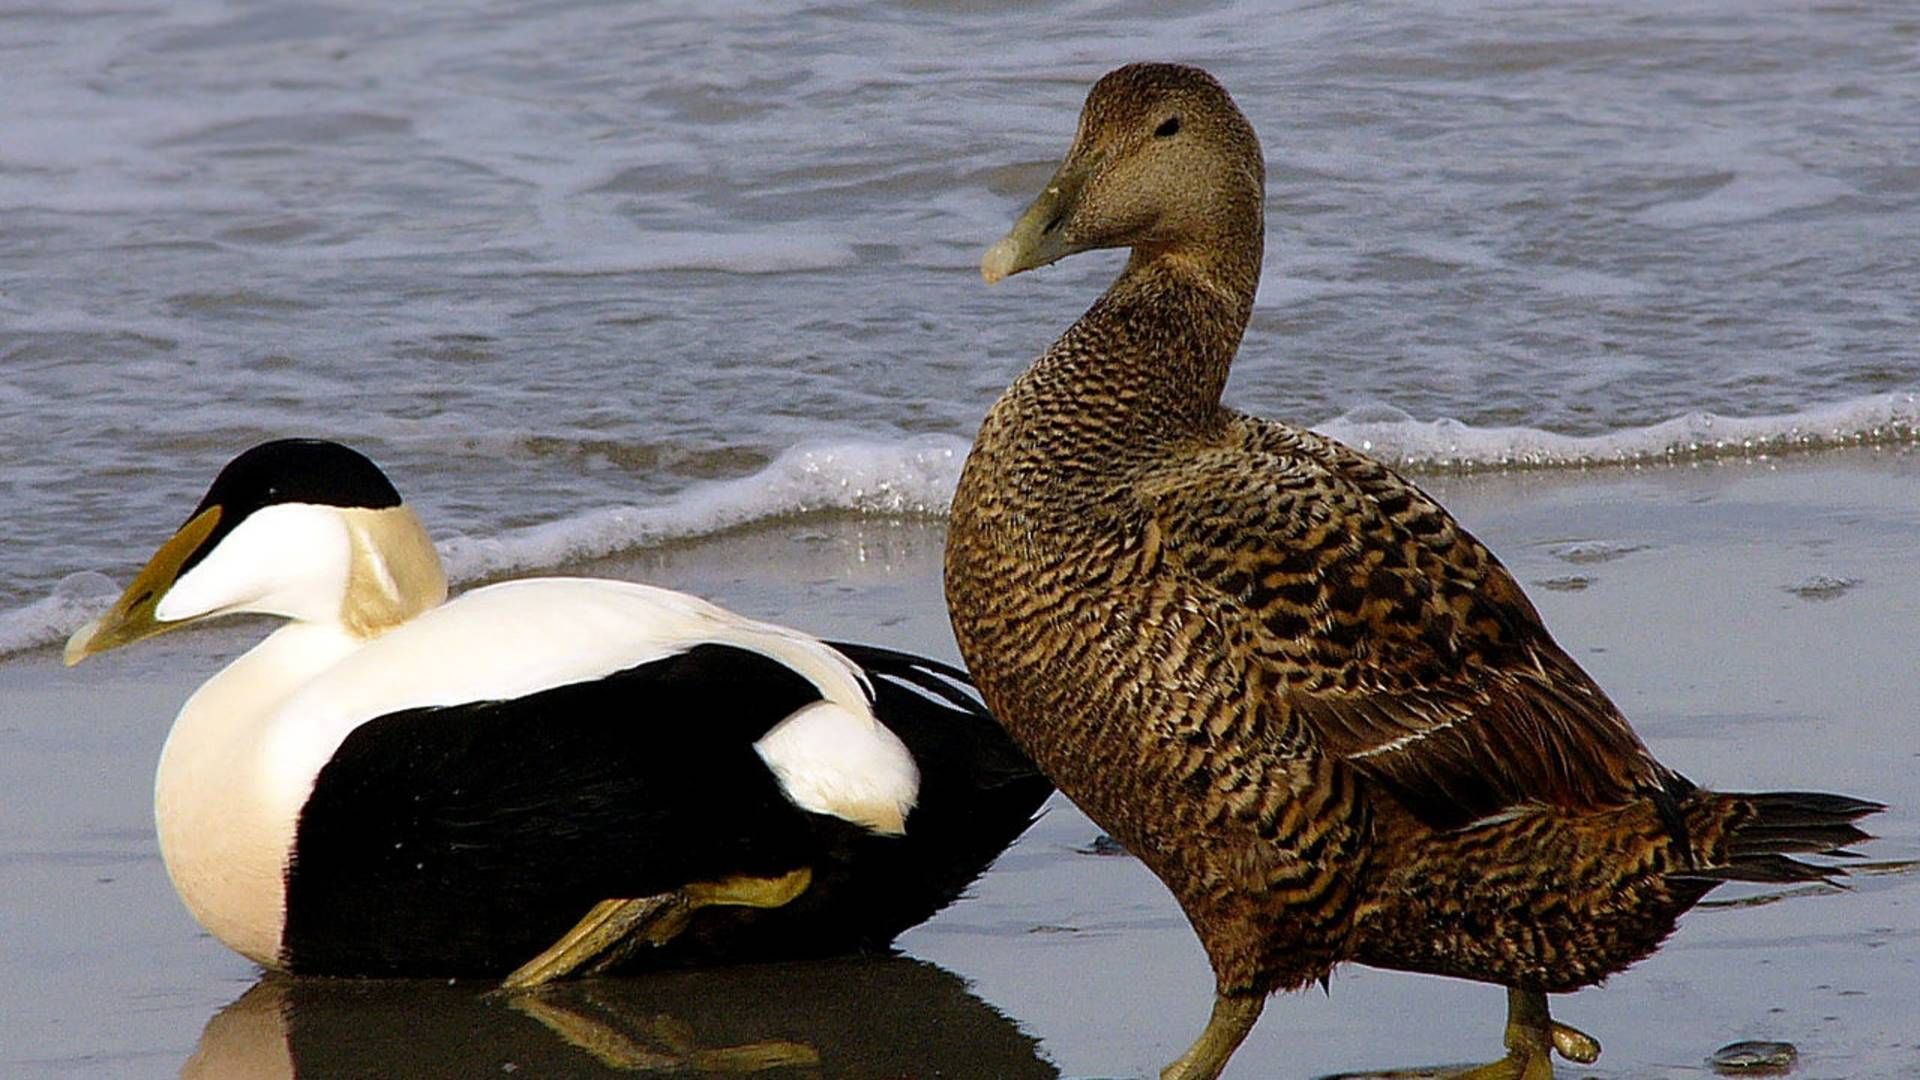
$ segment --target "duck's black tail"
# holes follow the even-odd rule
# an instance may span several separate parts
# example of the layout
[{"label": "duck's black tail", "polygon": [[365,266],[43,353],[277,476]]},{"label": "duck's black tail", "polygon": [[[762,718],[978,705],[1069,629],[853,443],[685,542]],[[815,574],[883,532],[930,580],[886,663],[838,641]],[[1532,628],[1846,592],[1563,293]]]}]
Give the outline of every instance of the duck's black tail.
[{"label": "duck's black tail", "polygon": [[830,645],[863,668],[875,689],[877,717],[907,745],[923,772],[920,809],[956,796],[966,796],[958,806],[934,806],[935,811],[959,810],[1019,824],[998,844],[1002,848],[1030,824],[1039,805],[1053,790],[1051,782],[1015,743],[978,697],[969,674],[958,667],[909,653],[875,646],[834,642]]},{"label": "duck's black tail", "polygon": [[873,646],[828,643],[862,668],[872,687],[875,716],[905,744],[920,772],[919,793],[901,834],[880,833],[830,814],[810,814],[814,846],[809,887],[787,904],[767,909],[729,906],[707,909],[673,943],[644,954],[654,966],[886,951],[899,933],[929,918],[956,900],[1032,822],[1053,786],[1013,742],[975,694],[964,670],[911,654]]},{"label": "duck's black tail", "polygon": [[1805,854],[1847,859],[1855,854],[1847,848],[1872,837],[1853,822],[1886,808],[1883,804],[1834,794],[1807,792],[1725,793],[1704,791],[1694,793],[1687,815],[1697,865],[1674,875],[1711,881],[1782,883],[1827,880],[1846,873],[1840,866],[1809,863],[1792,856]]},{"label": "duck's black tail", "polygon": [[920,771],[919,792],[902,836],[888,837],[848,828],[835,845],[840,854],[830,868],[817,868],[810,901],[834,905],[834,914],[871,947],[885,946],[897,933],[928,918],[957,899],[1033,821],[1054,786],[1014,742],[980,700],[964,670],[912,654],[868,645],[829,643],[862,668],[873,686],[876,717],[906,744]]}]

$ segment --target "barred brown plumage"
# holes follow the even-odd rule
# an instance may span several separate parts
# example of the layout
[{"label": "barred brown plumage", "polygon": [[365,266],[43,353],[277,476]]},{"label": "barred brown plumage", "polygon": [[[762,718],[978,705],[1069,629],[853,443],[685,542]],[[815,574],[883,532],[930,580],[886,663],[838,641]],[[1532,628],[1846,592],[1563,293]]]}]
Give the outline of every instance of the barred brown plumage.
[{"label": "barred brown plumage", "polygon": [[1131,247],[1124,273],[999,399],[984,421],[953,504],[945,580],[956,636],[988,704],[1066,794],[1155,871],[1179,901],[1206,949],[1218,982],[1209,1028],[1164,1077],[1216,1077],[1272,992],[1322,980],[1341,960],[1483,980],[1510,987],[1509,1056],[1471,1076],[1549,1078],[1549,1049],[1591,1061],[1598,1044],[1549,1018],[1544,994],[1587,986],[1654,950],[1681,914],[1721,879],[1796,880],[1836,873],[1790,857],[1832,851],[1866,837],[1851,821],[1880,807],[1830,794],[1725,795],[1701,790],[1655,760],[1602,690],[1555,643],[1510,573],[1433,499],[1388,467],[1319,434],[1224,409],[1220,396],[1251,311],[1263,250],[1264,161],[1254,131],[1218,82],[1195,68],[1146,63],[1112,71],[1090,91],[1073,145],[1051,182],[981,265],[989,282],[1095,247]]}]

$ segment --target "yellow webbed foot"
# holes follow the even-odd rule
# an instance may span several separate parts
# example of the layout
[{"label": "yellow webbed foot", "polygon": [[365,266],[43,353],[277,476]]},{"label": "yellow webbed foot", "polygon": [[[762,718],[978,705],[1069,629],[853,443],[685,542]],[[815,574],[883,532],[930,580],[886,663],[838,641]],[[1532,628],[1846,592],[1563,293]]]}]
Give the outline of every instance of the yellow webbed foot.
[{"label": "yellow webbed foot", "polygon": [[672,892],[641,898],[611,899],[595,904],[586,915],[554,944],[501,980],[501,991],[524,990],[570,976],[594,974],[612,967],[642,944],[663,945],[684,930],[694,912],[706,907],[724,905],[769,908],[785,906],[811,885],[811,870],[804,867],[773,878],[738,876],[717,881],[692,883]]},{"label": "yellow webbed foot", "polygon": [[1553,1021],[1551,1025],[1551,1037],[1555,1050],[1565,1059],[1578,1064],[1591,1064],[1599,1058],[1602,1048],[1598,1041],[1591,1036],[1559,1021]]},{"label": "yellow webbed foot", "polygon": [[554,944],[507,976],[501,983],[501,990],[518,990],[537,986],[578,973],[590,973],[598,962],[617,952],[638,932],[642,932],[677,904],[678,893],[641,898],[607,900],[594,905],[580,921]]},{"label": "yellow webbed foot", "polygon": [[1510,988],[1508,1018],[1505,1037],[1508,1055],[1501,1060],[1455,1073],[1450,1080],[1553,1080],[1552,1055],[1557,1050],[1566,1060],[1589,1065],[1599,1057],[1602,1048],[1596,1039],[1570,1026],[1551,1019],[1545,993]]},{"label": "yellow webbed foot", "polygon": [[690,884],[676,894],[677,903],[665,911],[644,930],[645,940],[656,945],[665,944],[679,934],[698,910],[713,906],[734,906],[760,908],[777,908],[791,902],[811,885],[811,870],[804,867],[778,877],[766,878],[735,876],[717,881]]}]

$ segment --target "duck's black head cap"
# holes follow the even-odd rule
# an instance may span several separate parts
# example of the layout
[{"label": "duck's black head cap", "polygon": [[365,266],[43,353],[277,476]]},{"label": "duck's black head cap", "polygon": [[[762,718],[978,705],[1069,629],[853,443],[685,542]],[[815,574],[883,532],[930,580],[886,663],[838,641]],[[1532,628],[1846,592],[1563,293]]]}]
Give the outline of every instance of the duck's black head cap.
[{"label": "duck's black head cap", "polygon": [[297,503],[347,508],[382,509],[400,506],[402,498],[383,472],[368,457],[342,444],[323,439],[283,439],[261,443],[240,454],[222,469],[188,520],[216,506],[221,510],[217,527],[180,570],[184,572],[218,544],[221,538],[256,511],[275,504]]},{"label": "duck's black head cap", "polygon": [[300,503],[348,508],[382,509],[400,505],[401,497],[388,479],[370,459],[343,444],[321,439],[280,439],[259,444],[236,457],[218,475],[195,513],[216,505],[223,507],[223,517],[238,521],[254,510],[281,503]]},{"label": "duck's black head cap", "polygon": [[215,504],[222,508],[224,517],[237,521],[257,509],[285,501],[365,509],[385,509],[399,504],[399,492],[367,455],[323,438],[275,438],[229,461],[194,513]]}]

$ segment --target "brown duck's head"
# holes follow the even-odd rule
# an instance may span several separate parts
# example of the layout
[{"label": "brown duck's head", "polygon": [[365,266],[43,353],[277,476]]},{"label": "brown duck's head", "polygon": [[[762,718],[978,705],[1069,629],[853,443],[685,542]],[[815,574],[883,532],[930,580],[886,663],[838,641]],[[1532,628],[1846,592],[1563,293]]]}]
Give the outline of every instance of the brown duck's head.
[{"label": "brown duck's head", "polygon": [[1264,184],[1264,158],[1255,132],[1226,91],[1207,71],[1163,62],[1123,66],[1102,77],[1088,94],[1072,146],[1049,182],[1007,235],[986,253],[980,269],[988,284],[1084,250],[1131,246],[1138,258],[1244,246],[1249,235],[1258,254]]}]

